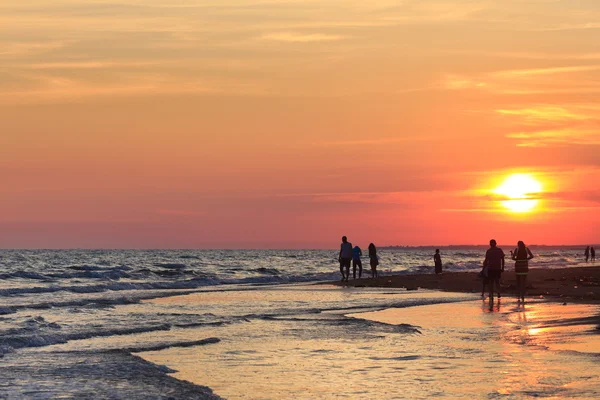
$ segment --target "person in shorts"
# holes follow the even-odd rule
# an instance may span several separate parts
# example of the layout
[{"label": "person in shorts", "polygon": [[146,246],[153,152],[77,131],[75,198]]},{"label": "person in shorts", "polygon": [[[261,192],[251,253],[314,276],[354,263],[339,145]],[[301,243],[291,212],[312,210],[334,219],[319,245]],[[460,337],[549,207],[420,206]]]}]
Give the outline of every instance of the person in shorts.
[{"label": "person in shorts", "polygon": [[529,271],[528,261],[534,257],[529,248],[525,245],[523,241],[518,241],[517,247],[513,253],[512,259],[515,260],[515,269],[517,285],[518,297],[517,295],[518,301],[524,302],[524,298],[526,293],[527,280],[527,276]]},{"label": "person in shorts", "polygon": [[484,263],[484,267],[487,267],[488,272],[489,294],[490,302],[493,302],[494,285],[497,288],[498,298],[501,298],[500,289],[500,282],[501,274],[504,270],[505,266],[505,255],[501,248],[497,247],[497,241],[491,238],[490,243],[490,248],[486,252]]},{"label": "person in shorts", "polygon": [[353,247],[351,243],[347,241],[347,237],[343,235],[340,251],[339,253],[340,269],[342,273],[342,280],[347,282],[349,278],[349,274],[350,266],[352,258],[352,251]]}]

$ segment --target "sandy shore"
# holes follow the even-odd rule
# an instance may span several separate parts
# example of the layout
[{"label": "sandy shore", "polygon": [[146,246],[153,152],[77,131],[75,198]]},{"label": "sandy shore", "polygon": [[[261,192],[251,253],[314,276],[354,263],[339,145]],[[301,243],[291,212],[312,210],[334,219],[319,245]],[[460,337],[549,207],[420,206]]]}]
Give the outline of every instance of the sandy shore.
[{"label": "sandy shore", "polygon": [[[531,268],[528,278],[528,296],[556,298],[564,298],[584,300],[600,300],[600,266],[552,269],[539,269]],[[432,274],[398,275],[385,276],[373,279],[367,278],[351,280],[347,283],[337,282],[331,283],[341,286],[345,285],[357,287],[384,287],[405,288],[409,290],[426,289],[435,289],[444,291],[463,292],[480,292],[482,288],[482,281],[478,277],[476,272],[446,272],[439,275]],[[508,294],[516,294],[516,281],[514,272],[511,267],[503,273],[501,281],[502,292]]]}]

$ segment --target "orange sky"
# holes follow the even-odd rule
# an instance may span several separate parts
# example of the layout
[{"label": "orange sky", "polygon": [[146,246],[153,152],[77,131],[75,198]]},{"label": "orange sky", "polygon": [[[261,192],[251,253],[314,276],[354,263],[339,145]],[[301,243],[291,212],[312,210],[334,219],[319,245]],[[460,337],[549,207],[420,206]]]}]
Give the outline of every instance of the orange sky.
[{"label": "orange sky", "polygon": [[[131,0],[118,3],[101,0],[31,0],[19,2],[0,0],[0,247],[141,247],[145,248],[336,247],[343,233],[357,244],[484,244],[492,236],[502,243],[574,244],[599,243],[600,229],[600,3],[596,0],[471,1],[223,0]],[[510,173],[530,173],[543,184],[539,205],[530,213],[512,213],[502,207],[491,192]]]}]

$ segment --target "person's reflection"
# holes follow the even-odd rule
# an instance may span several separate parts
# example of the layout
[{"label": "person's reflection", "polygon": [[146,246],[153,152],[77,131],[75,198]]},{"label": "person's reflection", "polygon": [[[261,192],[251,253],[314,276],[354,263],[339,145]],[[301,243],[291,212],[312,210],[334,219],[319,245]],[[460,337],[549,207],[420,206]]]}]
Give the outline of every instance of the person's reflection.
[{"label": "person's reflection", "polygon": [[485,306],[487,305],[483,303],[482,306],[482,311],[487,312],[500,312],[501,310],[501,299],[498,299],[497,302],[489,303],[489,307]]}]

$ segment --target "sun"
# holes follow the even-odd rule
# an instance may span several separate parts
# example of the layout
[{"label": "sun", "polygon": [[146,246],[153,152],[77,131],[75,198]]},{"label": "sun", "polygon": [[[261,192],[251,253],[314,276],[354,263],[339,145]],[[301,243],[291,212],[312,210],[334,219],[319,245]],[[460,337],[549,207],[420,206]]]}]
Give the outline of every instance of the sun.
[{"label": "sun", "polygon": [[502,197],[501,203],[504,207],[513,212],[519,213],[532,211],[537,205],[539,201],[537,198],[542,191],[542,184],[529,174],[512,174],[507,177],[500,186],[497,187],[493,192],[497,195]]}]

